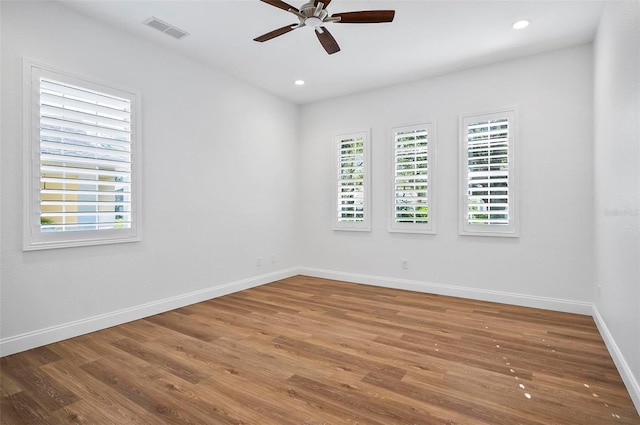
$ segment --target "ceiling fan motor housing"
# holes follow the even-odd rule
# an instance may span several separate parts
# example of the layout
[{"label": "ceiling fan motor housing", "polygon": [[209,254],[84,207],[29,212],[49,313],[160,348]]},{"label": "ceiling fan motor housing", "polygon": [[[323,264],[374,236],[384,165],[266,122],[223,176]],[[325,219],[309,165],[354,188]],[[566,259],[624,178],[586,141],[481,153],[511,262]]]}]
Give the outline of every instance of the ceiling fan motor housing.
[{"label": "ceiling fan motor housing", "polygon": [[322,1],[315,5],[313,0],[301,6],[297,14],[295,10],[290,9],[289,11],[297,15],[300,21],[299,26],[308,26],[314,28],[321,26],[324,23],[339,21],[339,18],[328,18],[328,13],[326,9],[324,9],[325,4]]}]

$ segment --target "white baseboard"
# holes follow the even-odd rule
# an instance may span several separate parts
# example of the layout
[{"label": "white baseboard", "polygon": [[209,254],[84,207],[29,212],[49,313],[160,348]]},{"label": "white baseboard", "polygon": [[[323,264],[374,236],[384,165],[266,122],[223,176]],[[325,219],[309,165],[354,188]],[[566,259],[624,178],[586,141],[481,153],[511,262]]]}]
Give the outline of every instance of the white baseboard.
[{"label": "white baseboard", "polygon": [[615,341],[606,324],[595,305],[593,307],[592,316],[596,324],[612,358],[624,382],[638,413],[640,414],[640,384],[636,378]]},{"label": "white baseboard", "polygon": [[341,272],[329,270],[301,267],[298,273],[310,276],[385,287],[427,293],[500,303],[587,315],[591,315],[593,303],[552,298],[497,291],[480,289],[410,280]]},{"label": "white baseboard", "polygon": [[272,282],[299,274],[296,267],[275,272],[261,275],[216,286],[124,309],[34,331],[19,335],[6,338],[0,340],[0,356],[5,356],[81,335],[118,325],[192,304]]}]

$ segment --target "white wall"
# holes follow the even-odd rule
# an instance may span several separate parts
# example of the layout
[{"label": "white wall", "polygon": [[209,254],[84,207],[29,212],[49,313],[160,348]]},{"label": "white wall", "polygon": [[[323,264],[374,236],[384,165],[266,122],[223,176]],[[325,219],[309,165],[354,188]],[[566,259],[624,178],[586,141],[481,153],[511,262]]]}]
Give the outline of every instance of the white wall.
[{"label": "white wall", "polygon": [[594,45],[595,93],[595,214],[596,282],[594,298],[601,330],[610,342],[608,347],[614,354],[614,358],[637,407],[640,412],[640,50],[640,3],[636,1],[607,3]]},{"label": "white wall", "polygon": [[[51,2],[1,2],[1,75],[0,240],[0,350],[5,354],[300,272],[316,275],[563,310],[589,313],[592,300],[596,299],[596,318],[637,406],[640,402],[640,288],[640,153],[639,8],[637,1],[607,6],[595,44],[595,59],[589,44],[305,106],[301,109],[213,70],[81,16]],[[21,57],[142,92],[144,155],[144,239],[140,243],[31,252],[21,252],[22,206]],[[459,237],[457,228],[458,166],[458,116],[516,105],[519,109],[518,165],[520,174],[521,238]],[[436,122],[438,149],[438,235],[391,234],[387,232],[390,191],[390,127],[429,120]],[[331,231],[333,151],[332,136],[338,132],[372,129],[373,163],[373,231],[364,233]],[[400,269],[401,258],[409,261],[409,270]],[[265,261],[261,268],[254,265],[258,255]],[[277,254],[277,263],[270,263],[271,253]],[[595,158],[593,125],[595,106]]]},{"label": "white wall", "polygon": [[[302,168],[300,174],[302,264],[307,273],[337,278],[549,308],[590,313],[593,281],[593,224],[592,46],[585,45],[571,48],[304,106],[301,111],[300,131]],[[466,113],[489,112],[514,105],[519,107],[519,130],[516,161],[520,172],[521,237],[517,238],[494,238],[458,235],[458,115]],[[438,175],[438,235],[413,235],[388,233],[391,172],[390,157],[390,127],[420,122],[431,119],[437,124]],[[373,230],[367,233],[331,231],[334,134],[371,128],[372,135],[373,209]],[[408,260],[409,270],[401,270],[401,259]]]},{"label": "white wall", "polygon": [[[2,2],[2,147],[1,336],[3,354],[158,311],[291,274],[298,263],[295,229],[295,170],[297,151],[296,128],[290,124],[298,119],[298,107],[213,70],[70,11],[54,2]],[[22,209],[21,60],[23,56],[46,64],[118,86],[142,91],[144,232],[142,242],[106,246],[22,252]],[[256,257],[263,257],[263,266],[256,267]],[[271,253],[277,254],[277,263],[271,264]]]}]

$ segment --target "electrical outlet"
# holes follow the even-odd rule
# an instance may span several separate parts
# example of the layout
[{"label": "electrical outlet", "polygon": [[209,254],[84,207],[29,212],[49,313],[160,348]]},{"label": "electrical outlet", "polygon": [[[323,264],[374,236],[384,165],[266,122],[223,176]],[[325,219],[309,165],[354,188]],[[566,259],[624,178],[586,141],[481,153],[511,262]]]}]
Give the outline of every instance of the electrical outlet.
[{"label": "electrical outlet", "polygon": [[262,257],[257,257],[256,264],[256,266],[260,267],[262,264]]},{"label": "electrical outlet", "polygon": [[401,260],[401,265],[402,269],[408,269],[408,260]]},{"label": "electrical outlet", "polygon": [[277,257],[275,253],[272,253],[271,256],[271,263],[276,263],[277,261]]}]

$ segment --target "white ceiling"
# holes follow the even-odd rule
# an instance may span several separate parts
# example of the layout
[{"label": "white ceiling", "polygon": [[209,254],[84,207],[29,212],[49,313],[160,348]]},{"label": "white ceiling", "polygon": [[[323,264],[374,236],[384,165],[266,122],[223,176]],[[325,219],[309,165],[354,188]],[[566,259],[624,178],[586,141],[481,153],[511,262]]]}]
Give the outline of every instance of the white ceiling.
[{"label": "white ceiling", "polygon": [[[57,0],[68,7],[230,74],[293,102],[301,104],[422,78],[456,70],[593,41],[603,4],[601,1],[544,0],[503,0],[497,1],[475,0],[333,0],[327,9],[331,13],[359,10],[394,9],[396,13],[393,23],[373,24],[327,24],[342,50],[334,55],[327,55],[310,28],[301,28],[264,43],[253,42],[254,37],[298,21],[292,14],[257,0],[144,0],[140,1],[124,0],[98,1],[92,0]],[[153,16],[186,31],[191,34],[179,41],[145,25],[144,21]],[[533,22],[526,30],[512,30],[512,22],[527,18]],[[292,0],[286,2],[299,8],[305,0]],[[292,84],[298,78],[307,82],[303,87]]]}]

